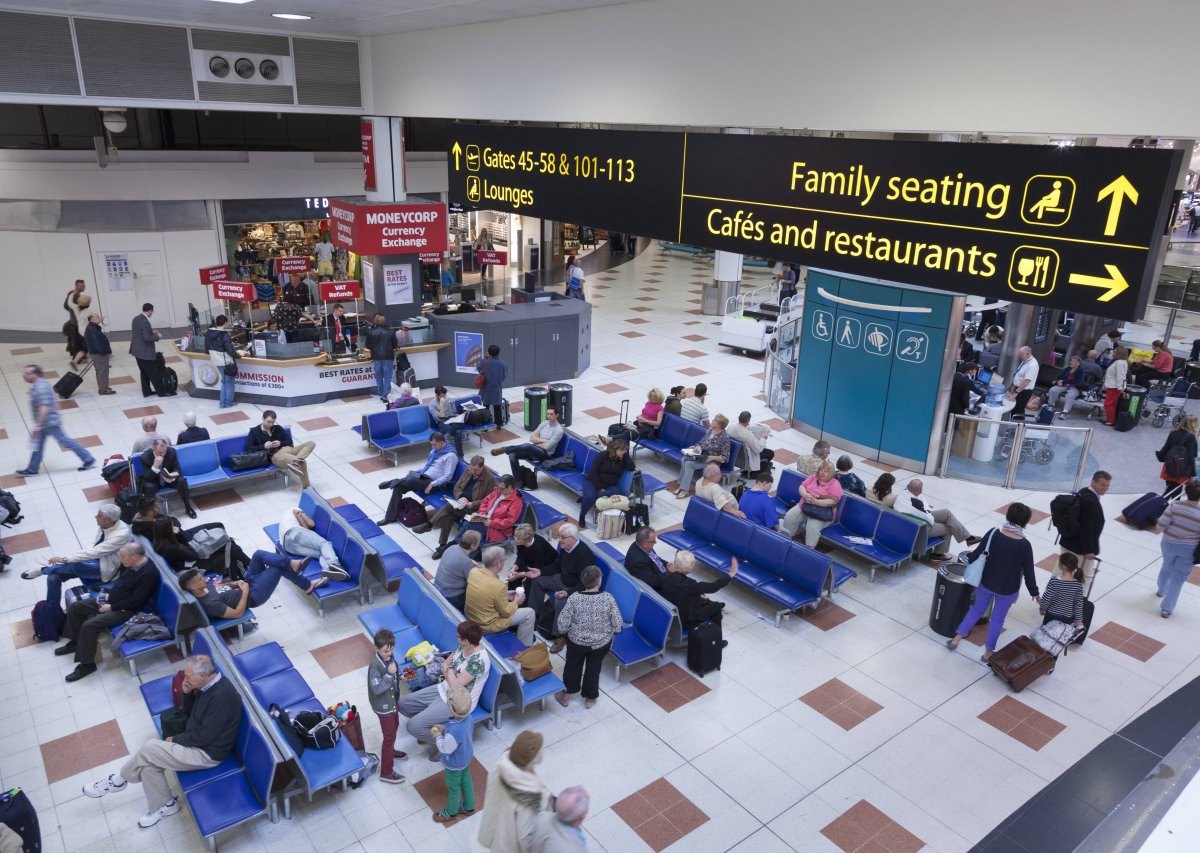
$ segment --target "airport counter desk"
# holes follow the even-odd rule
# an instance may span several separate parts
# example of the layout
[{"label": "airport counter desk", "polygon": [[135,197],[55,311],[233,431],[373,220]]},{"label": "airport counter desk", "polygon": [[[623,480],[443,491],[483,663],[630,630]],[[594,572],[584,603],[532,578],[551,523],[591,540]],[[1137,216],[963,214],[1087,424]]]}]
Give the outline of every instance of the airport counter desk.
[{"label": "airport counter desk", "polygon": [[[269,358],[247,357],[237,359],[239,371],[236,381],[236,401],[282,407],[314,404],[338,398],[375,394],[375,384],[371,360],[355,361],[344,355],[335,363],[330,363],[325,352],[290,358]],[[188,367],[189,376],[179,375],[180,386],[193,398],[218,399],[221,379],[219,368],[213,365],[207,353],[182,350],[177,347],[176,351]],[[422,386],[432,386],[438,371],[438,352],[450,347],[445,343],[427,343],[398,348],[396,352],[406,354]]]}]

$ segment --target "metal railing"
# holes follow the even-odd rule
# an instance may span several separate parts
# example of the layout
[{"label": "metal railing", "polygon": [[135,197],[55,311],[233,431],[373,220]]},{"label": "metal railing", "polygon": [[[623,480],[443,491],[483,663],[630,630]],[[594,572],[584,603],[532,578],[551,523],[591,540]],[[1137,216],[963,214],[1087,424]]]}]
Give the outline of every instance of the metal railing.
[{"label": "metal railing", "polygon": [[1044,425],[1022,420],[1003,421],[992,418],[953,414],[944,439],[938,466],[938,476],[1012,488],[1053,491],[1079,490],[1084,481],[1092,437],[1092,427]]}]

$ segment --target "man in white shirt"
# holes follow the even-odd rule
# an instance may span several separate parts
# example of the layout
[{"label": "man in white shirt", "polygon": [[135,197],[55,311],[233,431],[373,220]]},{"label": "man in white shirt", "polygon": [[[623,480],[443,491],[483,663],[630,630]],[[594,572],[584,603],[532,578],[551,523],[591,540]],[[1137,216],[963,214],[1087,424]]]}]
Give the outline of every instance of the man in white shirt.
[{"label": "man in white shirt", "polygon": [[737,424],[730,426],[727,431],[732,438],[743,443],[746,449],[749,460],[749,473],[758,470],[764,471],[769,473],[772,469],[773,451],[766,448],[766,444],[771,432],[770,428],[763,424],[751,424],[751,415],[749,411],[743,411],[739,414]]},{"label": "man in white shirt", "polygon": [[[958,519],[948,509],[934,509],[927,497],[923,496],[923,482],[919,479],[914,479],[909,481],[906,487],[897,494],[894,510],[902,514],[911,516],[925,521],[930,527],[928,534],[930,538],[950,536],[953,540],[972,546],[980,542],[980,537],[972,535]],[[943,550],[934,555],[938,559],[948,558],[948,551]],[[943,549],[950,543],[942,543]]]},{"label": "man in white shirt", "polygon": [[306,557],[318,557],[322,570],[322,576],[331,580],[345,581],[350,579],[350,575],[341,565],[331,543],[314,531],[315,521],[299,507],[293,507],[285,511],[279,525],[278,537],[281,546],[288,553]]},{"label": "man in white shirt", "polygon": [[99,529],[91,546],[65,557],[51,556],[44,567],[33,567],[23,572],[22,578],[31,580],[44,575],[47,581],[46,601],[61,604],[63,583],[71,578],[80,578],[87,584],[107,583],[114,579],[121,567],[119,550],[131,540],[131,530],[121,519],[121,512],[117,504],[105,503],[98,506],[95,517]]},{"label": "man in white shirt", "polygon": [[546,418],[530,436],[530,442],[491,450],[492,455],[507,454],[513,475],[520,482],[518,460],[525,460],[537,463],[544,461],[553,455],[564,434],[564,429],[558,421],[557,412],[552,408],[546,408]]},{"label": "man in white shirt", "polygon": [[153,416],[142,417],[141,424],[143,435],[135,441],[132,447],[132,453],[136,455],[152,448],[155,442],[160,439],[166,442],[169,447],[172,443],[170,437],[157,432],[157,419]]},{"label": "man in white shirt", "polygon": [[328,232],[326,232],[322,241],[315,246],[314,253],[317,258],[316,272],[319,277],[332,279],[334,274],[332,261],[335,248],[330,242],[330,237]]},{"label": "man in white shirt", "polygon": [[745,518],[745,514],[740,509],[737,501],[731,493],[723,489],[720,484],[721,474],[720,466],[715,463],[709,463],[703,470],[702,478],[695,488],[695,495],[709,501],[720,511],[728,512],[740,518]]},{"label": "man in white shirt", "polygon": [[707,387],[705,383],[700,383],[695,386],[693,395],[681,400],[681,408],[680,415],[683,419],[698,423],[706,428],[710,426],[710,414],[704,403],[707,392]]},{"label": "man in white shirt", "polygon": [[1012,415],[1019,418],[1024,416],[1027,404],[1038,380],[1039,365],[1028,346],[1023,346],[1018,350],[1019,366],[1014,375],[1010,387],[1009,396],[1015,398],[1015,403]]}]

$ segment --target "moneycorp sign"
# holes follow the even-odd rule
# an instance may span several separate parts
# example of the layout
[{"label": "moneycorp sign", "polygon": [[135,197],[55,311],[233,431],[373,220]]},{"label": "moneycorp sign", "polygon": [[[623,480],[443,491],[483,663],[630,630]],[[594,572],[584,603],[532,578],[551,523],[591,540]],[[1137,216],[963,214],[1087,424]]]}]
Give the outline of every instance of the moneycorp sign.
[{"label": "moneycorp sign", "polygon": [[1156,261],[1183,152],[1169,150],[882,141],[739,135],[581,130],[457,124],[449,130],[450,198],[466,207],[502,209],[933,288],[1128,319],[1140,318],[1154,283]]}]

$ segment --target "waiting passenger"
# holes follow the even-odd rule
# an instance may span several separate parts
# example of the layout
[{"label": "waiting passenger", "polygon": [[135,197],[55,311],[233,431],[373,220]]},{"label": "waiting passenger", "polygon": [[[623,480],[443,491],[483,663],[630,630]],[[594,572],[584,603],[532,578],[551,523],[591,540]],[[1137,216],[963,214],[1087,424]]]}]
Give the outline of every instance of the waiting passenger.
[{"label": "waiting passenger", "polygon": [[618,439],[609,442],[605,451],[597,454],[583,481],[579,519],[579,530],[586,530],[585,522],[599,497],[616,495],[621,493],[620,481],[624,474],[634,470],[632,455],[628,453],[628,447],[625,441]]},{"label": "waiting passenger", "polygon": [[838,505],[844,493],[835,475],[835,467],[831,462],[824,462],[815,475],[806,478],[799,488],[801,499],[797,505],[788,511],[782,522],[783,530],[795,539],[802,525],[805,531],[805,544],[814,548],[819,541],[821,530],[833,522]]},{"label": "waiting passenger", "polygon": [[878,477],[867,494],[868,498],[873,501],[889,508],[894,508],[897,496],[894,490],[896,480],[893,474],[885,472]]},{"label": "waiting passenger", "polygon": [[299,507],[293,507],[285,511],[278,528],[279,543],[284,551],[306,557],[315,557],[319,559],[323,576],[330,580],[345,581],[350,579],[349,573],[343,568],[331,542],[315,532],[315,521]]},{"label": "waiting passenger", "polygon": [[468,619],[477,624],[485,634],[502,633],[514,628],[518,641],[527,646],[533,643],[536,618],[534,609],[523,605],[525,600],[523,589],[518,589],[510,593],[506,583],[498,577],[504,567],[505,553],[502,547],[492,546],[484,549],[482,567],[475,567],[468,574],[465,605],[465,613]]},{"label": "waiting passenger", "polygon": [[636,533],[634,542],[627,551],[624,561],[624,567],[631,575],[658,591],[661,587],[663,578],[670,569],[671,563],[660,556],[653,550],[657,540],[657,535],[654,529],[648,526],[639,529]]},{"label": "waiting passenger", "polygon": [[291,559],[263,549],[254,553],[244,580],[223,580],[218,583],[208,580],[203,572],[197,569],[188,569],[179,576],[179,584],[196,598],[211,621],[241,618],[248,607],[261,607],[268,601],[282,579],[286,579],[306,594],[311,594],[329,581],[323,576],[310,581],[300,573],[308,559]]},{"label": "waiting passenger", "polygon": [[827,461],[831,451],[830,443],[822,439],[817,441],[813,446],[811,453],[800,456],[795,463],[795,468],[807,477],[815,475],[821,466]]},{"label": "waiting passenger", "polygon": [[308,488],[310,484],[307,465],[307,458],[315,449],[315,442],[307,441],[295,447],[290,435],[283,427],[278,425],[276,412],[268,409],[263,411],[261,424],[249,430],[244,446],[244,452],[266,451],[269,459],[277,468],[291,470],[299,476],[302,490]]},{"label": "waiting passenger", "polygon": [[844,454],[838,458],[836,465],[836,478],[842,487],[843,491],[861,497],[866,497],[865,483],[853,472],[853,462],[850,456]]},{"label": "waiting passenger", "polygon": [[430,435],[430,450],[425,463],[420,469],[409,470],[405,477],[386,481],[378,485],[381,490],[390,488],[392,493],[384,517],[379,523],[383,525],[397,522],[401,502],[406,495],[411,492],[415,493],[422,499],[436,490],[444,490],[452,485],[458,462],[458,458],[447,445],[445,436],[439,432],[435,432]]},{"label": "waiting passenger", "polygon": [[473,529],[481,533],[485,542],[494,543],[511,538],[513,530],[523,514],[525,506],[523,498],[512,476],[504,475],[496,485],[495,489],[482,501],[477,511],[467,518],[462,531]]},{"label": "waiting passenger", "polygon": [[405,382],[399,385],[399,393],[388,405],[388,409],[400,409],[420,405],[420,399],[413,392],[412,386],[409,383]]},{"label": "waiting passenger", "polygon": [[[709,599],[708,595],[725,588],[736,576],[740,567],[736,558],[732,558],[730,571],[709,582],[697,582],[688,576],[695,567],[695,556],[689,551],[683,550],[677,552],[669,571],[662,580],[661,594],[678,608],[682,626],[689,630],[706,621],[721,623],[725,603]],[[723,639],[721,647],[728,646],[728,641]]]},{"label": "waiting passenger", "polygon": [[[914,478],[900,491],[894,504],[894,510],[918,519],[930,526],[928,533],[930,538],[948,537],[972,547],[980,541],[980,537],[971,534],[949,509],[934,509],[927,497],[923,495],[923,484],[921,480]],[[944,551],[934,554],[935,559],[949,559],[949,552]],[[943,547],[948,547],[949,543],[945,542]]]},{"label": "waiting passenger", "polygon": [[520,474],[518,460],[530,461],[535,464],[545,461],[553,455],[564,435],[564,429],[559,422],[556,409],[551,407],[546,409],[546,417],[530,436],[530,442],[504,447],[494,448],[491,452],[492,456],[507,455],[514,479]]},{"label": "waiting passenger", "polygon": [[731,440],[726,430],[729,421],[723,414],[718,414],[713,419],[708,431],[695,446],[693,455],[685,453],[682,461],[676,494],[677,499],[686,499],[691,491],[692,482],[698,472],[710,463],[716,463],[720,466],[729,461],[731,449]]},{"label": "waiting passenger", "polygon": [[748,520],[772,530],[778,529],[780,520],[774,500],[769,493],[773,482],[771,474],[761,471],[757,476],[756,481],[752,488],[744,492],[739,502],[739,508]]},{"label": "waiting passenger", "polygon": [[681,418],[682,406],[682,402],[686,395],[686,387],[681,385],[672,387],[669,394],[663,402],[664,411]]},{"label": "waiting passenger", "polygon": [[705,499],[714,505],[718,511],[728,512],[739,518],[745,518],[745,513],[740,510],[736,498],[728,491],[721,487],[721,467],[715,463],[710,463],[703,468],[703,476],[696,486],[695,492],[696,496]]},{"label": "waiting passenger", "polygon": [[705,383],[700,383],[695,386],[694,393],[681,399],[679,416],[684,419],[701,425],[705,427],[709,427],[709,412],[705,405],[705,399],[708,390]]},{"label": "waiting passenger", "polygon": [[176,441],[176,446],[197,442],[210,440],[210,435],[207,429],[202,427],[197,427],[197,415],[193,412],[187,412],[183,417],[183,421],[185,429],[178,434]]},{"label": "waiting passenger", "polygon": [[438,564],[434,578],[434,585],[451,604],[461,612],[465,609],[465,599],[467,580],[470,571],[478,565],[471,556],[480,547],[481,537],[477,531],[471,530],[463,533],[457,547],[448,549]]},{"label": "waiting passenger", "polygon": [[749,471],[761,470],[770,473],[773,466],[774,451],[767,448],[766,444],[772,430],[764,424],[751,424],[751,415],[749,411],[742,411],[738,417],[738,423],[730,426],[728,431],[731,437],[744,445],[747,451]]},{"label": "waiting passenger", "polygon": [[1091,384],[1091,377],[1083,371],[1081,359],[1077,356],[1072,356],[1069,360],[1068,364],[1048,392],[1047,403],[1053,408],[1057,408],[1059,400],[1063,400],[1062,411],[1058,413],[1058,418],[1065,418],[1070,412],[1074,403],[1080,395]]},{"label": "waiting passenger", "polygon": [[1152,343],[1153,357],[1149,364],[1141,364],[1130,369],[1133,380],[1136,384],[1145,386],[1154,381],[1169,381],[1173,378],[1174,370],[1174,357],[1162,340],[1156,340]]},{"label": "waiting passenger", "polygon": [[154,443],[159,440],[165,441],[167,445],[171,444],[170,438],[157,432],[157,418],[153,416],[145,416],[141,420],[142,435],[132,444],[132,454],[140,454],[153,447]]}]

